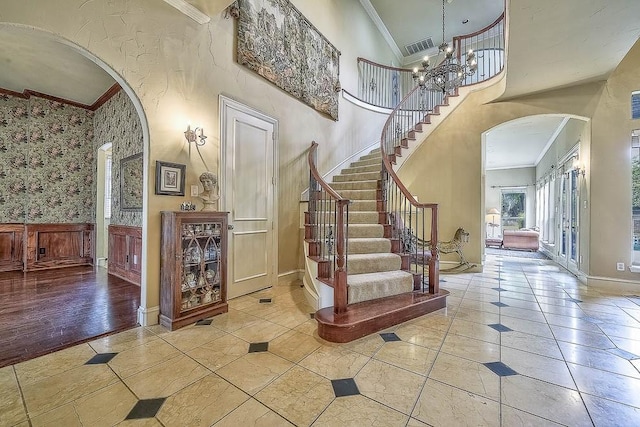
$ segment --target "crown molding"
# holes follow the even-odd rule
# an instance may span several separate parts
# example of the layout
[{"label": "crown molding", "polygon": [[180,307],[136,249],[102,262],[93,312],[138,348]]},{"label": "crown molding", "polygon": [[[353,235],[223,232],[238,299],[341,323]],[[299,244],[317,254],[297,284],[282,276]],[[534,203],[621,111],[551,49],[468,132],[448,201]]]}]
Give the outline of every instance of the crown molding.
[{"label": "crown molding", "polygon": [[211,18],[207,15],[195,7],[188,3],[184,0],[163,0],[168,4],[172,6],[201,25],[209,22]]},{"label": "crown molding", "polygon": [[371,3],[370,0],[359,0],[362,6],[370,17],[380,32],[392,51],[400,65],[404,64],[404,56],[397,45],[387,28]]},{"label": "crown molding", "polygon": [[91,111],[95,111],[120,91],[121,87],[118,83],[115,83],[91,105],[84,104],[67,99],[54,96],[28,89],[26,89],[22,92],[18,92],[2,88],[0,88],[0,94],[7,95],[24,99],[28,99],[32,97],[36,97],[73,106],[76,107]]}]

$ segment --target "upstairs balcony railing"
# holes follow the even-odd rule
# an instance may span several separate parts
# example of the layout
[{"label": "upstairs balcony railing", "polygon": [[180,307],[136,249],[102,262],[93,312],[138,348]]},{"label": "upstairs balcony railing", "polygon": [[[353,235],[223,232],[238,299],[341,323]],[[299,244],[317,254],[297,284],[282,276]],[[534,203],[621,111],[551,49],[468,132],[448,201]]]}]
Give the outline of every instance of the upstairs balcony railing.
[{"label": "upstairs balcony railing", "polygon": [[[390,109],[394,109],[409,93],[417,85],[413,78],[413,68],[400,68],[387,66],[362,58],[358,58],[359,85],[356,97],[360,100],[373,106]],[[477,71],[465,79],[463,86],[467,86],[482,82],[491,78],[501,72],[504,67],[504,13],[490,25],[474,33],[454,37],[452,46],[455,50],[459,63],[465,63],[467,52],[472,49],[476,53]],[[437,64],[444,58],[440,55],[431,58],[431,62]]]}]

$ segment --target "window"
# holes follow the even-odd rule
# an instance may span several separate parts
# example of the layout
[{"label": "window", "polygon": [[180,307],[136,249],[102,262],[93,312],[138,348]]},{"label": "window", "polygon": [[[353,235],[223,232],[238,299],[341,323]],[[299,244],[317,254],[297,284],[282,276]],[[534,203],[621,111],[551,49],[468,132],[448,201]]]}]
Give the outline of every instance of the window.
[{"label": "window", "polygon": [[104,216],[107,220],[111,215],[111,208],[112,186],[112,181],[111,183],[112,176],[111,172],[112,168],[112,156],[108,154],[105,158],[105,180],[104,203]]},{"label": "window", "polygon": [[632,179],[632,231],[632,265],[640,265],[640,130],[635,130],[632,132],[631,157]]},{"label": "window", "polygon": [[525,219],[526,205],[525,207],[526,197],[525,189],[502,190],[502,226],[503,230],[507,229],[516,230],[524,228],[526,223]]},{"label": "window", "polygon": [[632,119],[640,119],[640,91],[634,91],[633,93],[632,91],[631,101]]}]

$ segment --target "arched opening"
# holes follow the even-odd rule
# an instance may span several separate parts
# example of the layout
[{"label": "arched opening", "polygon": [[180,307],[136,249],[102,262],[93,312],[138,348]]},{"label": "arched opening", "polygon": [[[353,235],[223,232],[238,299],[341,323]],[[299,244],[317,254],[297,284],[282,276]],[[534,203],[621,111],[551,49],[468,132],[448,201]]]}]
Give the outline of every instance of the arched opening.
[{"label": "arched opening", "polygon": [[[20,337],[0,341],[22,346],[19,357],[0,360],[1,366],[57,350],[94,337],[125,329],[142,323],[146,305],[146,270],[138,263],[139,285],[133,285],[106,273],[105,264],[108,257],[108,227],[106,191],[111,187],[113,212],[119,203],[119,160],[139,153],[140,181],[137,186],[139,203],[119,216],[133,218],[140,234],[138,261],[146,259],[146,223],[149,139],[148,125],[141,103],[125,80],[104,62],[85,49],[54,34],[36,28],[0,22],[0,62],[3,68],[0,74],[0,96],[5,104],[13,102],[3,113],[13,119],[5,119],[9,125],[18,128],[10,131],[4,126],[10,146],[16,137],[28,150],[19,154],[12,145],[0,155],[0,167],[7,169],[1,162],[9,162],[17,173],[9,180],[0,180],[0,192],[3,196],[2,216],[14,226],[23,228],[27,240],[18,247],[28,252],[32,234],[41,237],[35,249],[36,268],[27,267],[29,256],[25,255],[1,277],[26,287],[40,286],[33,298],[22,298],[22,303],[33,304],[33,309],[16,310],[12,316],[38,311],[52,325],[58,320],[65,320],[59,326],[65,337],[47,341],[27,332],[20,333],[27,341],[20,344]],[[126,103],[135,121],[135,143],[95,135],[109,135],[103,128],[104,118],[113,112],[105,110]],[[82,238],[67,245],[52,237],[48,246],[41,244],[42,236],[70,227],[79,228],[79,222],[83,225]],[[97,300],[110,292],[128,305],[126,326],[108,313],[118,309],[114,299]],[[77,266],[63,267],[67,247],[80,246],[83,257]],[[92,281],[96,292],[86,294],[56,285]],[[109,186],[105,184],[109,149],[112,149],[112,178]],[[57,290],[61,300],[39,298],[48,288]],[[36,320],[13,318],[16,322],[42,329]],[[56,310],[51,316],[44,314],[43,309]],[[11,218],[3,214],[10,210],[15,213]],[[36,71],[27,73],[25,64]],[[98,76],[93,83],[87,75]],[[117,129],[117,124],[110,124],[110,129]],[[30,234],[30,227],[39,229]],[[12,238],[22,233],[15,231]]]},{"label": "arched opening", "polygon": [[485,253],[533,257],[537,255],[549,258],[576,274],[587,271],[588,253],[588,217],[582,213],[581,206],[586,206],[587,195],[586,174],[590,141],[590,127],[587,118],[568,115],[555,114],[523,117],[494,127],[483,134],[484,160],[484,192],[482,214],[485,230]]}]

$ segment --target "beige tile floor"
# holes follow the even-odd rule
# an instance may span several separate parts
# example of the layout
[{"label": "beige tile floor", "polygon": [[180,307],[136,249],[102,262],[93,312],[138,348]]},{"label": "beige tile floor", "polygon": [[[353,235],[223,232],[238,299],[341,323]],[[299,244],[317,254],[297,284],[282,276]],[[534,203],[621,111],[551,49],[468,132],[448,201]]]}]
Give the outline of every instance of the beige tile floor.
[{"label": "beige tile floor", "polygon": [[[274,288],[230,301],[230,313],[214,317],[210,325],[189,326],[171,333],[159,326],[131,330],[12,366],[0,369],[0,426],[284,426],[289,425],[306,426],[556,426],[639,426],[640,418],[640,296],[605,294],[581,285],[574,277],[548,261],[489,256],[483,274],[443,275],[442,287],[451,291],[447,308],[386,330],[385,339],[378,333],[348,344],[333,344],[319,339],[299,282],[281,283]],[[352,378],[358,394],[336,397],[331,380]],[[84,364],[96,354],[114,353],[106,363]],[[268,343],[267,351],[249,352],[251,343]],[[147,418],[125,419],[141,407],[138,416]],[[260,303],[260,298],[272,298],[272,303]]]}]

